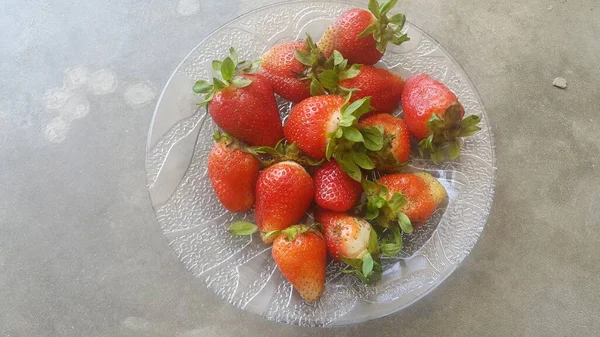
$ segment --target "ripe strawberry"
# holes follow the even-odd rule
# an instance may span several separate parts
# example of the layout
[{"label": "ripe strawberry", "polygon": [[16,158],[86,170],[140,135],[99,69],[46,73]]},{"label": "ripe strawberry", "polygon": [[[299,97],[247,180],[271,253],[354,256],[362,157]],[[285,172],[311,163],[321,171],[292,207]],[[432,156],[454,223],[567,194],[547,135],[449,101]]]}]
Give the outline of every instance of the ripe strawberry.
[{"label": "ripe strawberry", "polygon": [[395,6],[397,0],[386,1],[380,6],[376,0],[369,0],[369,11],[362,9],[355,8],[342,13],[340,17],[329,26],[317,45],[327,57],[331,56],[334,50],[338,50],[352,63],[356,63],[372,65],[379,61],[386,49],[388,42],[398,45],[410,39],[401,32],[405,22],[405,17],[402,13],[387,17],[388,12]]},{"label": "ripe strawberry", "polygon": [[305,41],[295,41],[293,42],[286,42],[276,45],[270,49],[262,56],[260,73],[269,81],[274,91],[282,97],[293,102],[298,102],[310,96],[310,80],[305,78],[302,74],[306,68],[302,63],[295,58],[295,52],[299,50],[306,50],[307,46]]},{"label": "ripe strawberry", "polygon": [[352,93],[351,102],[369,96],[371,97],[371,104],[376,112],[385,113],[390,113],[399,107],[401,99],[404,83],[401,77],[387,70],[368,65],[363,65],[360,69],[359,73],[354,77],[346,79],[340,81],[339,84],[345,88],[350,88],[359,89]]},{"label": "ripe strawberry", "polygon": [[343,97],[332,95],[324,95],[310,97],[295,105],[291,111],[284,127],[284,135],[289,142],[294,143],[304,152],[315,159],[334,158],[345,172],[355,180],[361,181],[361,168],[369,170],[375,168],[367,153],[371,151],[380,151],[383,146],[383,139],[382,130],[376,127],[370,127],[358,128],[358,118],[372,109],[369,104],[370,98],[361,99],[349,105]]},{"label": "ripe strawberry", "polygon": [[406,201],[401,210],[410,220],[415,227],[422,225],[425,221],[429,219],[435,210],[442,202],[446,196],[446,191],[442,185],[432,176],[428,173],[424,172],[419,172],[415,173],[400,173],[387,175],[380,178],[378,182],[388,188],[390,201],[394,193],[402,193],[405,197]]},{"label": "ripe strawberry", "polygon": [[295,288],[304,300],[311,302],[319,298],[323,291],[325,282],[325,277],[327,254],[326,245],[321,233],[305,225],[295,225],[284,230],[274,239],[272,251],[273,258],[279,269],[283,275]]},{"label": "ripe strawberry", "polygon": [[264,243],[270,243],[272,238],[269,240],[265,235],[265,233],[276,230],[282,230],[296,223],[302,219],[309,206],[312,201],[314,194],[314,189],[313,182],[310,176],[302,166],[292,161],[285,161],[273,165],[260,172],[257,182],[256,192],[255,218],[261,233]]},{"label": "ripe strawberry", "polygon": [[320,167],[316,169],[313,178],[315,186],[315,201],[320,207],[331,210],[341,212],[346,211],[353,207],[360,197],[362,193],[361,184],[350,177],[344,172],[336,162],[327,162]]},{"label": "ripe strawberry", "polygon": [[216,124],[227,133],[243,142],[253,146],[263,145],[274,146],[283,136],[280,117],[274,94],[269,84],[261,77],[246,73],[252,70],[253,65],[245,61],[238,63],[238,56],[231,47],[229,56],[223,61],[213,61],[213,68],[220,74],[221,79],[213,78],[213,84],[201,80],[196,82],[193,88],[194,92],[205,95],[205,100],[199,104],[207,104],[209,113]]},{"label": "ripe strawberry", "polygon": [[284,42],[273,47],[262,56],[260,72],[271,84],[274,91],[282,97],[295,103],[299,102],[313,95],[325,94],[317,89],[323,86],[315,79],[315,74],[321,71],[326,65],[327,59],[318,48],[308,33],[305,41]]},{"label": "ripe strawberry", "polygon": [[408,78],[405,84],[402,96],[402,106],[405,121],[412,136],[420,140],[419,147],[421,154],[429,151],[434,164],[444,160],[443,146],[448,144],[448,154],[451,159],[456,159],[461,151],[457,138],[471,136],[481,129],[475,125],[481,121],[480,116],[471,115],[463,119],[464,115],[464,109],[454,93],[443,84],[433,79],[428,74],[417,74]]},{"label": "ripe strawberry", "polygon": [[378,126],[384,129],[384,143],[386,143],[383,150],[370,155],[377,169],[386,171],[398,169],[400,166],[408,161],[411,148],[410,139],[407,127],[404,121],[389,114],[383,113],[378,113],[364,119],[358,124],[362,127],[369,126]]},{"label": "ripe strawberry", "polygon": [[380,265],[372,259],[378,259],[378,249],[377,234],[366,220],[343,213],[330,211],[321,209],[316,212],[316,219],[322,226],[329,254],[338,261],[347,263],[355,268],[354,272],[364,281],[368,283],[377,279],[381,272]]},{"label": "ripe strawberry", "polygon": [[214,138],[217,142],[208,157],[208,173],[210,181],[218,198],[225,208],[233,212],[244,212],[249,210],[254,204],[254,191],[259,173],[260,163],[254,156],[241,150],[239,143],[227,135],[216,133]]}]

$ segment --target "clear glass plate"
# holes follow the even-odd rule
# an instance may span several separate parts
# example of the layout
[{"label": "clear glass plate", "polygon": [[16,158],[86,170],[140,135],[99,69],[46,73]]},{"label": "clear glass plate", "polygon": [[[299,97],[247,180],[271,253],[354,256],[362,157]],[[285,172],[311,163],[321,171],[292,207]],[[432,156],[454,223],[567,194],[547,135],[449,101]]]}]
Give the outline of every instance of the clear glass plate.
[{"label": "clear glass plate", "polygon": [[[374,286],[364,286],[353,276],[339,273],[344,267],[336,262],[329,263],[324,294],[315,304],[306,304],[280,274],[271,257],[270,248],[263,245],[258,237],[234,237],[227,232],[228,224],[239,219],[253,220],[253,214],[232,214],[222,207],[212,190],[207,176],[206,161],[213,144],[212,133],[216,127],[204,108],[198,108],[195,103],[201,99],[190,90],[195,80],[209,78],[212,59],[224,59],[230,46],[236,47],[241,59],[255,60],[271,46],[279,42],[303,38],[307,32],[317,39],[328,24],[344,11],[358,5],[320,1],[310,2],[302,1],[268,6],[248,13],[221,27],[200,43],[178,66],[165,87],[155,109],[147,146],[147,178],[152,202],[160,228],[187,269],[221,297],[236,306],[274,321],[305,326],[337,326],[366,321],[398,311],[421,298],[439,285],[453,272],[474,246],[488,218],[493,198],[495,178],[495,158],[492,132],[480,98],[475,88],[461,67],[434,39],[409,22],[406,28],[411,40],[399,46],[391,46],[378,65],[400,74],[404,78],[412,73],[425,72],[448,85],[458,96],[468,114],[482,115],[482,131],[464,142],[462,155],[458,160],[437,166],[414,155],[411,159],[411,168],[431,172],[446,186],[449,196],[448,200],[429,222],[413,234],[404,237],[405,247],[399,257],[383,259],[384,275],[382,280]],[[289,103],[280,100],[281,115],[285,118],[290,107]]]}]

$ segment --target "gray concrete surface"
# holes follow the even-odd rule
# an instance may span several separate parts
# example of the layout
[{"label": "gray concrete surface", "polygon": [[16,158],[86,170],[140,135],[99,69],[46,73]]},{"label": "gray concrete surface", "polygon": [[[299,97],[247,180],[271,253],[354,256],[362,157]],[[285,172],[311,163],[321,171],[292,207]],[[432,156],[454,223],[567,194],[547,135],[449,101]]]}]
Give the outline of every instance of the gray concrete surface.
[{"label": "gray concrete surface", "polygon": [[[488,2],[477,0],[407,0],[400,2],[410,20],[431,34],[454,55],[478,87],[495,130],[498,162],[497,194],[491,217],[478,244],[456,273],[430,295],[400,313],[368,323],[335,330],[304,329],[271,323],[226,304],[188,274],[163,238],[155,222],[145,186],[144,161],[146,136],[157,94],[187,52],[216,27],[253,8],[273,2],[269,0],[68,1],[4,0],[0,5],[0,336],[322,336],[597,336],[600,332],[600,138],[596,132],[600,125],[600,7],[595,0],[513,0]],[[570,86],[564,90],[551,86],[554,77],[566,77]]]}]

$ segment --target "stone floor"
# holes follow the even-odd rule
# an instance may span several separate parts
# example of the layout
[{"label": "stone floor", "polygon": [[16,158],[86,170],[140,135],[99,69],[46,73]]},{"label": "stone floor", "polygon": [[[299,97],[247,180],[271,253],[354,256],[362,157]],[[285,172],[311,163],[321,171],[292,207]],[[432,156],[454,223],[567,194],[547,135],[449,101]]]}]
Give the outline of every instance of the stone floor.
[{"label": "stone floor", "polygon": [[[435,37],[465,69],[481,93],[496,136],[497,166],[497,190],[492,213],[479,242],[460,268],[434,292],[402,312],[367,323],[339,329],[306,329],[271,323],[223,302],[185,270],[159,231],[149,202],[144,171],[145,141],[157,96],[175,67],[205,35],[244,12],[275,1],[265,0],[68,1],[4,0],[0,7],[0,230],[0,336],[306,336],[597,336],[600,332],[600,139],[598,135],[600,95],[600,7],[595,0],[509,0],[505,1],[453,0],[404,0],[399,4],[410,20]],[[551,86],[557,76],[569,81],[566,90]]]}]

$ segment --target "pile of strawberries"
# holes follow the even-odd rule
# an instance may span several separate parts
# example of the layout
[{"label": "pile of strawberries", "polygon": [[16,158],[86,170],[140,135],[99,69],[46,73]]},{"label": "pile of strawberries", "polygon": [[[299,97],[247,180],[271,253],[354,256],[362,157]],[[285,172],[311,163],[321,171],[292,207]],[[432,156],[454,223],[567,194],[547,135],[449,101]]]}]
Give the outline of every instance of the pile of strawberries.
[{"label": "pile of strawberries", "polygon": [[[479,116],[464,116],[464,109],[453,92],[426,74],[416,74],[406,80],[387,70],[372,66],[383,56],[388,43],[399,44],[409,39],[402,31],[405,21],[404,14],[387,15],[397,1],[387,0],[380,4],[371,0],[369,10],[353,9],[345,12],[331,24],[316,44],[308,35],[306,40],[282,43],[271,48],[256,62],[240,61],[233,47],[224,61],[212,61],[216,76],[211,83],[202,80],[195,83],[193,91],[204,96],[202,103],[221,130],[215,133],[216,144],[208,157],[208,174],[215,192],[224,207],[233,212],[246,212],[254,207],[256,224],[242,221],[233,223],[229,230],[234,235],[251,235],[258,230],[264,243],[273,244],[272,255],[281,272],[307,301],[317,300],[324,288],[327,255],[350,266],[345,272],[354,274],[367,284],[377,281],[382,273],[380,256],[396,256],[402,249],[402,233],[411,233],[429,218],[446,197],[446,190],[435,178],[426,172],[401,173],[411,153],[411,137],[417,140],[421,156],[429,156],[434,163],[457,158],[460,150],[459,139],[478,132]],[[286,122],[282,125],[275,94],[294,103]],[[299,224],[313,203],[317,205],[314,213],[315,225]],[[402,104],[404,120],[390,114]]]}]

